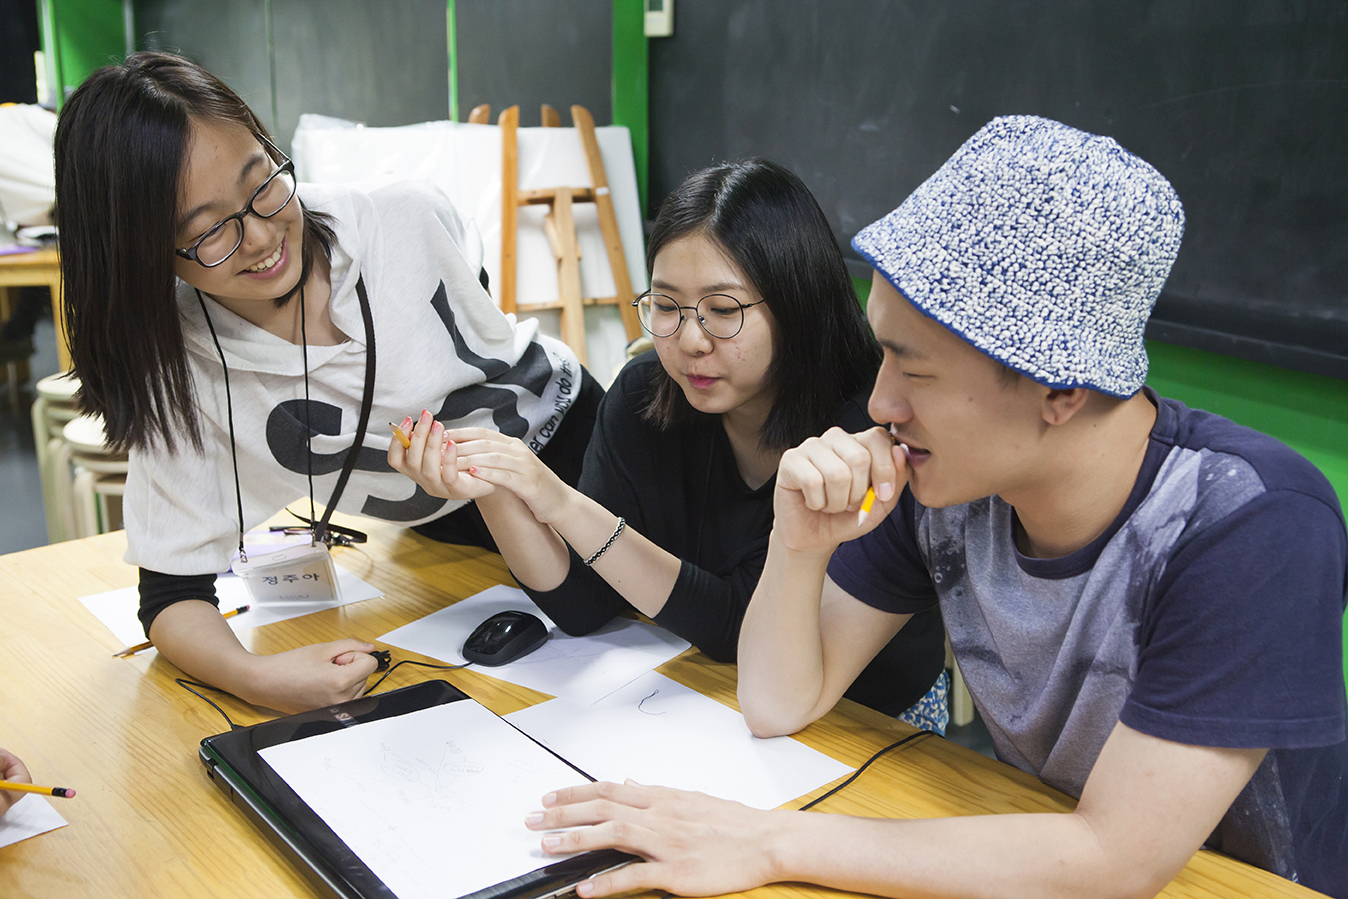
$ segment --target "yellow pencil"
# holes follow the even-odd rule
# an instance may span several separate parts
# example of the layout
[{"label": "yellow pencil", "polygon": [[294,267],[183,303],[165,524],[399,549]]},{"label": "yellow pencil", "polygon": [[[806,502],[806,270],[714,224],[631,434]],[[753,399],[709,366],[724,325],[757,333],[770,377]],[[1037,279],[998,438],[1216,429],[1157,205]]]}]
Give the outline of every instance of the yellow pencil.
[{"label": "yellow pencil", "polygon": [[873,504],[876,499],[876,495],[873,487],[868,487],[859,510],[863,513],[869,514]]},{"label": "yellow pencil", "polygon": [[392,433],[405,449],[410,448],[410,439],[402,430],[399,426],[389,422]]},{"label": "yellow pencil", "polygon": [[48,795],[64,798],[73,798],[76,794],[75,789],[54,787],[40,786],[26,783],[14,782],[0,780],[0,790],[33,793]]},{"label": "yellow pencil", "polygon": [[[127,647],[113,654],[114,658],[126,657],[152,647],[153,643],[149,640],[135,645]],[[221,618],[228,619],[251,609],[249,605],[244,605],[234,609],[223,613]]]}]

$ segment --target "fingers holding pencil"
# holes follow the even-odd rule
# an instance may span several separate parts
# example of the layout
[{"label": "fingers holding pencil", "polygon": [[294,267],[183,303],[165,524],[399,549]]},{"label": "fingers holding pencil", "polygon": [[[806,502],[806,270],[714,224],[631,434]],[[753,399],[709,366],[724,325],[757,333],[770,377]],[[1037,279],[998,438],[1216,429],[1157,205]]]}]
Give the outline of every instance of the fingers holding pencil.
[{"label": "fingers holding pencil", "polygon": [[76,794],[75,789],[34,785],[29,783],[5,781],[0,780],[0,791],[13,792],[34,793],[44,795],[49,795],[62,798],[73,798]]},{"label": "fingers holding pencil", "polygon": [[24,763],[16,755],[0,747],[0,815],[2,815],[21,798],[23,793],[31,792],[73,799],[75,793],[74,789],[36,786],[31,783],[31,777]]}]

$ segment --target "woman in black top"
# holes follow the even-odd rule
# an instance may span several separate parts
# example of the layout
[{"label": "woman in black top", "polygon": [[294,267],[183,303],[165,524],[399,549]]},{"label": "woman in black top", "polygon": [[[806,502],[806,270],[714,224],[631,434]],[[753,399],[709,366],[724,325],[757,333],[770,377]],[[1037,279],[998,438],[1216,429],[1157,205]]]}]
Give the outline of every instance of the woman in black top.
[{"label": "woman in black top", "polygon": [[[475,500],[512,572],[531,598],[567,633],[584,635],[633,607],[720,661],[735,661],[740,624],[766,558],[777,466],[783,451],[836,425],[852,433],[874,426],[864,409],[880,358],[827,220],[801,180],[768,161],[716,165],[693,175],[664,202],[649,240],[648,262],[652,288],[635,301],[643,323],[656,348],[625,366],[601,406],[577,490],[564,485],[519,441],[482,429],[445,430],[426,415],[414,425],[410,449],[391,444],[389,462],[434,495]],[[943,669],[943,626],[936,610],[915,616],[846,694],[890,714],[899,714],[930,691]]]}]

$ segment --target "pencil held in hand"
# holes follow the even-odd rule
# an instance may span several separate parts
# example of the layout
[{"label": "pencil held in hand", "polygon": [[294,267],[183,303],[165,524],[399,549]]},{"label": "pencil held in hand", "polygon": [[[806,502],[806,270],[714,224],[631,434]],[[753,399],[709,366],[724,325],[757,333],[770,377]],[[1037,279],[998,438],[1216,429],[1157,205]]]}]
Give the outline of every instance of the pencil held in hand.
[{"label": "pencil held in hand", "polygon": [[862,525],[869,515],[871,509],[876,499],[876,495],[873,486],[868,488],[860,506],[857,521],[858,526]]},{"label": "pencil held in hand", "polygon": [[0,780],[0,790],[42,794],[65,798],[73,798],[76,794],[75,789],[41,786],[24,783]]},{"label": "pencil held in hand", "polygon": [[389,422],[390,429],[395,438],[400,442],[404,449],[410,448],[410,439],[399,426]]}]

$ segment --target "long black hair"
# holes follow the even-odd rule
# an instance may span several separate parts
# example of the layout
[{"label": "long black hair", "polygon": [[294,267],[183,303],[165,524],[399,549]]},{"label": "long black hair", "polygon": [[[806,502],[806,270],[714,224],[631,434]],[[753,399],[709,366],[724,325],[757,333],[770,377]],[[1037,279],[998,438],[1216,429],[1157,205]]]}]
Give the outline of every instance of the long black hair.
[{"label": "long black hair", "polygon": [[[66,100],[55,134],[56,207],[66,323],[73,371],[82,384],[77,399],[82,411],[102,415],[109,444],[117,448],[146,448],[158,439],[173,452],[176,438],[185,435],[196,450],[202,448],[199,419],[176,298],[173,251],[183,164],[190,143],[192,119],[238,124],[258,136],[269,137],[263,124],[233,90],[194,62],[168,53],[144,52],[129,55],[123,64],[99,68]],[[301,283],[310,271],[315,246],[327,254],[336,238],[327,219],[305,209]]]},{"label": "long black hair", "polygon": [[[688,235],[703,235],[725,252],[752,284],[771,311],[778,326],[766,385],[776,395],[758,440],[764,450],[787,449],[829,428],[846,399],[873,384],[882,356],[858,302],[841,253],[825,215],[804,183],[794,173],[772,162],[758,158],[715,165],[690,175],[662,204],[649,239],[647,255],[648,276],[662,247]],[[677,383],[660,367],[656,373],[643,417],[665,429],[699,416]]]}]

